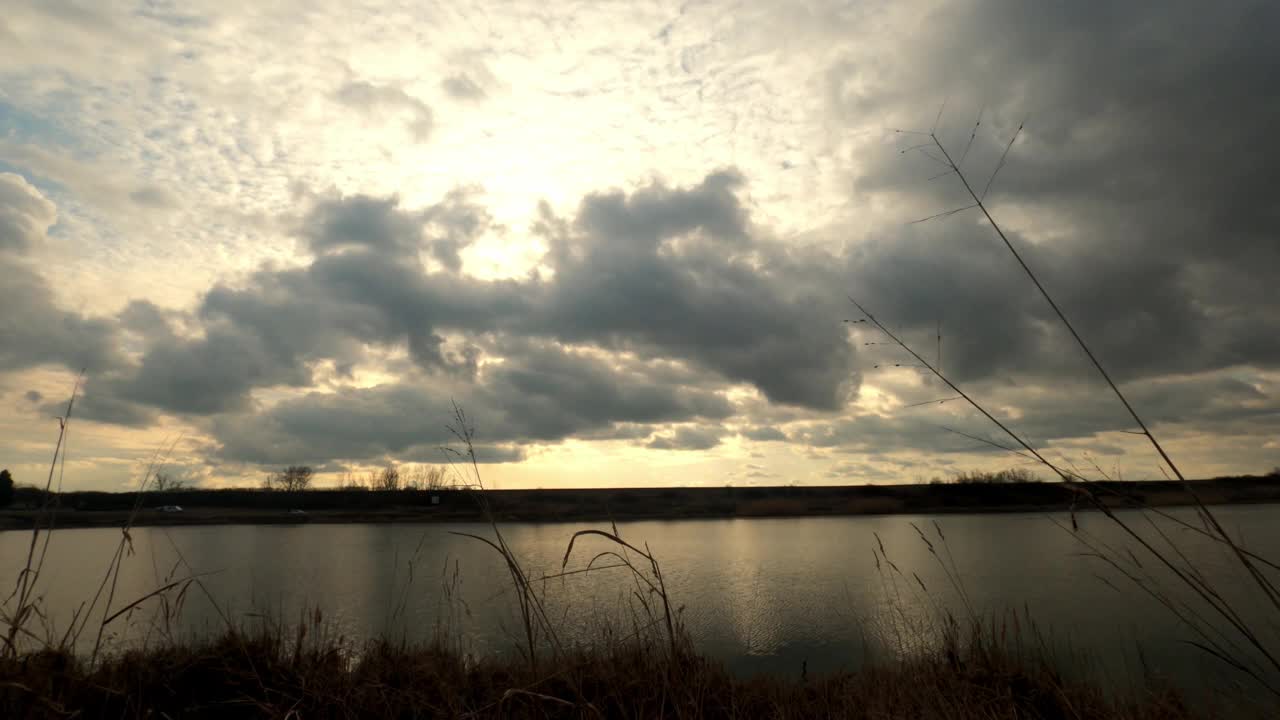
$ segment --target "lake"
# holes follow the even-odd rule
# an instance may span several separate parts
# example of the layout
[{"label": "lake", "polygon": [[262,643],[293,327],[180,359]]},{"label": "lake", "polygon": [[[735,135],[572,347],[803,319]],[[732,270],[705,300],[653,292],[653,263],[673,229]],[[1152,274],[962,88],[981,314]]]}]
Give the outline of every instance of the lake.
[{"label": "lake", "polygon": [[[866,659],[901,653],[899,612],[928,614],[936,604],[964,616],[966,604],[912,525],[924,530],[943,558],[952,557],[971,608],[983,614],[1011,609],[1029,614],[1061,653],[1086,652],[1101,674],[1122,684],[1143,666],[1184,686],[1210,682],[1220,665],[1184,641],[1195,638],[1165,609],[1088,552],[1071,531],[1066,513],[654,521],[619,523],[621,535],[638,546],[647,543],[661,564],[671,596],[698,648],[738,672],[795,674],[856,667]],[[445,621],[470,653],[512,652],[520,632],[508,575],[499,557],[483,543],[450,533],[492,534],[480,524],[347,525],[137,527],[114,594],[113,611],[163,585],[167,577],[199,572],[219,608],[193,589],[175,626],[184,635],[218,631],[226,617],[243,624],[262,616],[294,622],[309,608],[319,607],[332,631],[354,639],[380,634],[426,640]],[[98,588],[121,535],[119,529],[66,529],[53,533],[41,582],[46,617],[59,631]],[[631,628],[627,599],[636,585],[617,568],[546,581],[539,585],[566,641],[590,642],[603,624]],[[557,572],[572,532],[601,524],[504,524],[503,533],[533,578]],[[1185,528],[1158,522],[1216,586],[1252,608],[1248,580],[1223,547]],[[1280,505],[1223,507],[1214,510],[1228,531],[1262,554],[1280,546]],[[137,642],[156,629],[154,599],[110,626],[112,643]],[[26,558],[30,532],[0,532],[0,576],[11,586]],[[1111,521],[1096,513],[1077,515],[1082,533],[1128,548]],[[585,539],[568,566],[580,569],[596,552],[613,548],[599,539]],[[876,563],[877,535],[902,576]],[[1151,529],[1138,512],[1124,513],[1136,527]],[[1171,513],[1195,524],[1195,512],[1181,508]],[[1156,564],[1139,555],[1147,572]],[[935,521],[947,539],[939,542]]]}]

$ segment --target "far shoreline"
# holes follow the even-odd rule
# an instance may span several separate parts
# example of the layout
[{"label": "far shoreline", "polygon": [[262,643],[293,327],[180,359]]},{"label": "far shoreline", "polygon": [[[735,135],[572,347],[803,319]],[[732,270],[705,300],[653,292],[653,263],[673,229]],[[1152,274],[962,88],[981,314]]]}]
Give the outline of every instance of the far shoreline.
[{"label": "far shoreline", "polygon": [[[452,489],[386,491],[327,489],[293,492],[236,489],[129,493],[69,492],[58,495],[53,528],[149,526],[360,524],[482,522],[489,519],[478,501],[482,497],[496,521],[541,523],[938,514],[994,514],[1096,511],[1082,493],[1086,490],[1113,508],[1194,506],[1197,497],[1207,505],[1280,504],[1280,479],[1270,476],[1190,481],[1194,496],[1178,482],[1150,481],[1071,483],[1003,483],[699,488],[695,487],[476,491]],[[39,494],[27,488],[24,505],[0,510],[0,530],[20,530],[51,526],[38,508]],[[182,510],[161,510],[175,505]]]}]

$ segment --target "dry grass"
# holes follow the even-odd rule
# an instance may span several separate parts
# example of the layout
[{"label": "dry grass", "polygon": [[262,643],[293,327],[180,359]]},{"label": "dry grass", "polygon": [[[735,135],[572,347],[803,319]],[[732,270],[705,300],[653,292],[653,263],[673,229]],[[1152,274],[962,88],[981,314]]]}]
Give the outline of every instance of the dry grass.
[{"label": "dry grass", "polygon": [[[930,216],[918,222],[946,217],[976,207],[1029,281],[1080,350],[1137,429],[1128,432],[1144,437],[1159,459],[1161,472],[1173,475],[1193,501],[1199,523],[1177,522],[1228,549],[1257,601],[1267,608],[1269,617],[1260,620],[1245,613],[1239,601],[1207,579],[1201,568],[1186,554],[1184,546],[1157,525],[1145,512],[1141,522],[1131,522],[1113,512],[1105,487],[1092,486],[1089,478],[1067,460],[1067,468],[1051,461],[1024,437],[922,356],[856,300],[848,298],[865,317],[845,321],[873,327],[1003,433],[1012,444],[965,435],[1043,466],[1074,489],[1080,502],[1102,512],[1126,536],[1127,547],[1109,545],[1080,531],[1072,507],[1071,530],[1087,552],[1133,588],[1164,606],[1193,637],[1186,641],[1240,674],[1269,695],[1272,702],[1280,702],[1280,631],[1273,619],[1280,610],[1280,578],[1274,572],[1280,565],[1246,548],[1224,528],[1119,385],[991,213],[985,198],[1023,126],[1018,127],[980,194],[961,167],[968,145],[957,163],[936,134],[938,120],[929,132],[900,131],[923,141],[901,151],[921,151],[946,168],[935,179],[954,175],[974,203]],[[1111,477],[1095,464],[1097,475],[1107,481]],[[1143,509],[1168,519],[1168,515],[1141,505]],[[929,154],[935,149],[942,158]]]},{"label": "dry grass", "polygon": [[[605,627],[593,644],[566,647],[559,642],[535,587],[503,540],[478,538],[506,557],[526,625],[516,654],[475,658],[465,654],[465,643],[451,636],[457,622],[457,566],[442,573],[448,612],[432,643],[415,645],[385,639],[356,643],[332,633],[317,610],[291,626],[275,620],[250,628],[230,626],[218,636],[194,643],[177,642],[172,633],[161,633],[161,642],[138,648],[76,656],[65,643],[0,657],[0,718],[107,718],[249,717],[272,718],[815,718],[1071,719],[1114,718],[1165,720],[1212,716],[1203,708],[1192,710],[1176,691],[1153,689],[1114,695],[1096,684],[1066,677],[1030,618],[981,619],[974,613],[940,527],[916,530],[967,610],[961,621],[941,608],[940,598],[913,573],[904,574],[878,541],[874,550],[892,617],[898,651],[857,671],[810,677],[802,667],[797,676],[740,678],[698,653],[672,608],[660,565],[648,548],[624,540],[617,529],[580,531],[567,540],[563,574],[624,567],[635,590],[631,630]],[[925,597],[936,610],[921,617],[905,611]],[[591,557],[584,568],[566,569],[574,556]]]},{"label": "dry grass", "polygon": [[109,656],[94,666],[64,651],[42,651],[0,661],[0,716],[8,718],[278,717],[317,718],[409,717],[600,718],[1010,718],[1125,718],[1158,720],[1195,717],[1174,692],[1153,692],[1128,701],[1111,701],[1098,689],[1069,683],[1049,665],[1013,655],[987,632],[982,642],[951,640],[933,654],[852,673],[810,678],[737,678],[683,646],[675,655],[662,642],[620,642],[562,653],[536,673],[522,660],[470,662],[441,643],[416,647],[386,642],[373,642],[354,650],[337,640],[307,642],[304,630],[292,635],[266,629],[254,634],[232,632],[198,646],[167,646]]}]

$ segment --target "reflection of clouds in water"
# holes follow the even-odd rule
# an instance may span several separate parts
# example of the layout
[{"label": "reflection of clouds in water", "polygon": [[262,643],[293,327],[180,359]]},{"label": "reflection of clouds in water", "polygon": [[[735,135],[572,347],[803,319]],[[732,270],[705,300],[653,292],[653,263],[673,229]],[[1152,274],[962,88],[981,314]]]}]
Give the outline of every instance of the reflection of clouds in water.
[{"label": "reflection of clouds in water", "polygon": [[783,589],[767,583],[762,576],[763,564],[760,556],[768,551],[762,545],[769,541],[754,532],[743,522],[731,522],[726,541],[720,547],[723,552],[718,560],[723,564],[724,600],[735,637],[749,655],[765,655],[774,653],[783,642],[782,610],[788,599],[778,597],[778,592]]},{"label": "reflection of clouds in water", "polygon": [[[700,651],[740,672],[796,672],[805,661],[811,673],[858,666],[869,654],[872,659],[906,658],[922,651],[918,642],[936,603],[963,619],[963,605],[910,523],[915,521],[941,551],[930,518],[889,517],[639,522],[620,525],[624,537],[642,546],[647,541],[660,562],[673,600]],[[117,609],[158,587],[177,559],[175,544],[195,572],[215,572],[203,579],[221,609],[239,621],[255,609],[287,625],[298,621],[304,608],[320,607],[329,632],[359,639],[387,630],[411,640],[431,640],[439,620],[449,618],[442,587],[456,562],[462,599],[471,610],[448,627],[474,655],[514,652],[522,634],[508,572],[497,554],[479,542],[449,534],[450,529],[489,535],[487,526],[442,524],[410,526],[311,525],[297,526],[138,528],[132,531],[136,554],[125,559],[113,607]],[[1161,609],[1135,593],[1119,594],[1091,577],[1105,569],[1080,555],[1072,537],[1040,515],[962,516],[938,517],[976,610],[984,614],[1026,604],[1041,627],[1068,630],[1075,647],[1101,650],[1110,660],[1140,638],[1149,663],[1180,678],[1198,665],[1181,641],[1187,636]],[[614,624],[615,639],[632,631],[633,581],[619,568],[538,583],[550,615],[566,645],[587,645],[604,639],[603,627]],[[48,613],[62,629],[80,604],[91,598],[121,535],[119,529],[57,530],[41,584]],[[585,524],[506,525],[502,531],[533,577],[559,572],[568,537]],[[1274,507],[1222,507],[1219,517],[1260,547],[1280,541]],[[200,592],[189,591],[179,630],[189,636],[223,630],[221,615]],[[1234,577],[1235,566],[1222,558],[1223,550],[1192,537],[1178,538],[1211,576]],[[0,532],[0,577],[14,577],[24,561],[30,534]],[[148,602],[127,622],[112,626],[129,643],[150,631],[156,605]],[[895,593],[887,567],[878,575],[872,557],[876,533],[901,572]],[[1103,516],[1082,514],[1079,526],[1114,543],[1121,540]],[[598,539],[576,550],[569,569],[580,567],[609,544]],[[410,576],[408,563],[425,532],[424,548]],[[1246,584],[1226,582],[1224,592],[1244,592]],[[388,612],[404,600],[404,610],[389,624]],[[926,596],[915,583],[916,572],[930,590]]]},{"label": "reflection of clouds in water", "polygon": [[722,626],[725,636],[719,641],[749,655],[797,654],[819,664],[822,657],[838,654],[840,658],[825,657],[833,667],[847,660],[858,636],[840,568],[850,555],[857,557],[851,543],[829,533],[830,525],[790,522],[783,520],[732,520],[707,527],[714,540],[708,544],[707,563],[692,599],[711,609],[704,620]]}]

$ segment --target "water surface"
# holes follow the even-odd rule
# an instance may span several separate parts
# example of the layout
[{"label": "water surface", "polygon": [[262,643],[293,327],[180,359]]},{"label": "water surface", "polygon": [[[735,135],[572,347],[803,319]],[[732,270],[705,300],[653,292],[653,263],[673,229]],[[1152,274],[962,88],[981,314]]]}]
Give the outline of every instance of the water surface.
[{"label": "water surface", "polygon": [[[925,614],[940,606],[959,615],[1015,610],[1031,615],[1058,649],[1086,651],[1109,678],[1131,677],[1141,665],[1182,685],[1207,682],[1220,668],[1184,641],[1194,637],[1162,607],[1094,557],[1069,530],[1066,514],[973,515],[654,521],[619,523],[621,535],[640,546],[647,543],[659,560],[672,598],[700,650],[739,672],[797,673],[856,667],[867,658],[903,652],[894,607]],[[194,635],[263,616],[291,623],[318,606],[330,630],[353,639],[381,634],[427,640],[445,622],[470,653],[511,652],[519,636],[509,575],[498,556],[484,544],[451,533],[492,534],[488,527],[475,524],[367,525],[311,525],[136,528],[113,597],[114,611],[174,578],[197,572],[218,606],[193,588],[171,630]],[[48,623],[60,631],[98,590],[120,537],[119,529],[67,529],[54,532],[39,589]],[[592,642],[603,625],[632,628],[635,584],[616,568],[549,581],[539,585],[566,642]],[[575,530],[603,526],[589,523],[529,524],[504,524],[504,535],[534,577],[559,572],[567,541]],[[1223,548],[1192,532],[1161,523],[1187,554],[1220,587],[1247,599],[1248,580]],[[1224,525],[1260,552],[1280,546],[1280,507],[1276,506],[1238,506],[1216,510]],[[159,631],[154,599],[110,626],[110,642],[136,642]],[[30,532],[0,532],[0,577],[13,581],[25,561]],[[1117,547],[1133,547],[1099,514],[1078,515],[1082,530]],[[954,558],[964,594],[949,577],[912,525],[925,531],[943,559]],[[608,543],[585,540],[568,567],[580,568]],[[873,554],[878,538],[901,574],[877,564]],[[1125,516],[1142,528],[1142,515]],[[1191,522],[1193,511],[1174,511]],[[947,539],[939,543],[935,522]]]}]

